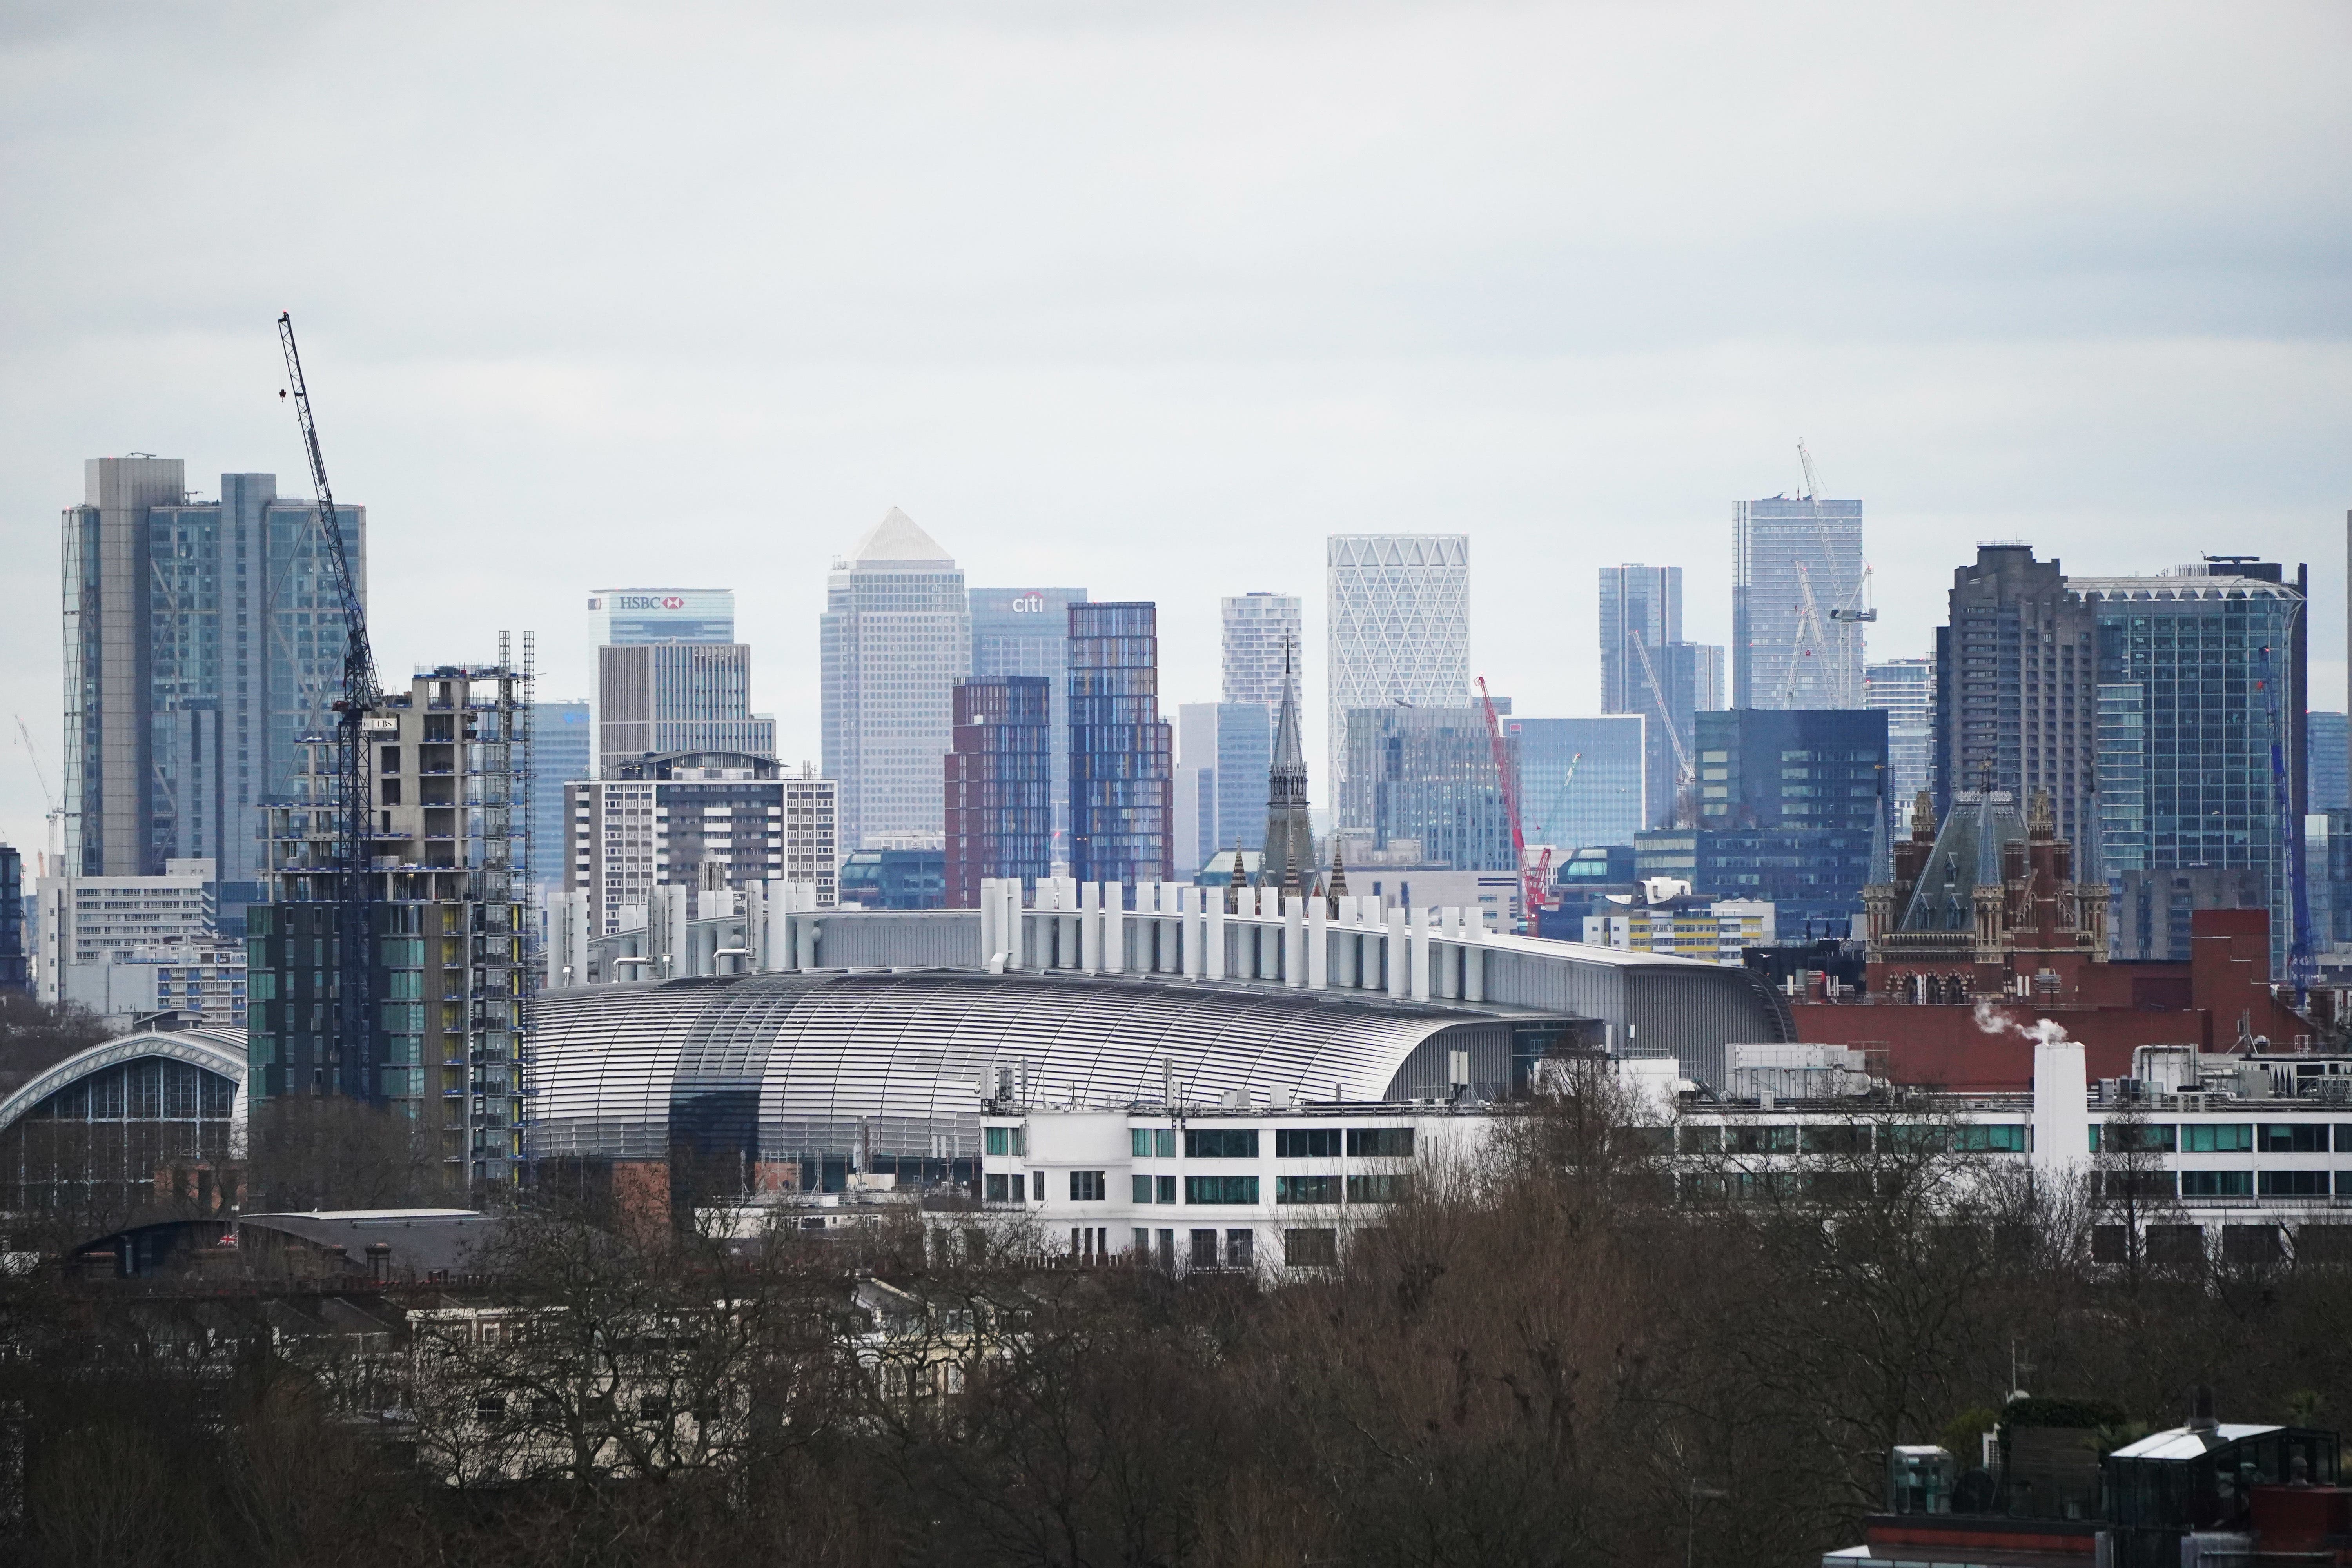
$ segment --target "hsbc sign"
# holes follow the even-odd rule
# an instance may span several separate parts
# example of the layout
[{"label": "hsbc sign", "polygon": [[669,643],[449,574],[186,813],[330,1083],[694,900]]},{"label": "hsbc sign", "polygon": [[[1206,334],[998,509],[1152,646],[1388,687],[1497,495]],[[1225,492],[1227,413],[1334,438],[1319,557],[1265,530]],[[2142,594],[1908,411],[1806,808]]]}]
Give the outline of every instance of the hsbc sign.
[{"label": "hsbc sign", "polygon": [[619,611],[674,611],[685,608],[686,602],[682,595],[614,595],[613,607]]}]

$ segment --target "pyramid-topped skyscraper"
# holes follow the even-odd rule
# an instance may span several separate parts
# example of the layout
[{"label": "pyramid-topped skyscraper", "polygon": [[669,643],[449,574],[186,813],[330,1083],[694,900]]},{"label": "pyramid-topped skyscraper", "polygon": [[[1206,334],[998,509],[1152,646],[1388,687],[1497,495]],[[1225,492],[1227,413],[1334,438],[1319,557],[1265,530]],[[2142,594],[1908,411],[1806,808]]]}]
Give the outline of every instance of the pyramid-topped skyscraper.
[{"label": "pyramid-topped skyscraper", "polygon": [[893,507],[832,569],[821,626],[824,770],[839,784],[840,848],[938,847],[944,842],[943,759],[951,745],[953,687],[970,673],[971,640],[969,602],[963,575],[951,557],[904,512]]}]

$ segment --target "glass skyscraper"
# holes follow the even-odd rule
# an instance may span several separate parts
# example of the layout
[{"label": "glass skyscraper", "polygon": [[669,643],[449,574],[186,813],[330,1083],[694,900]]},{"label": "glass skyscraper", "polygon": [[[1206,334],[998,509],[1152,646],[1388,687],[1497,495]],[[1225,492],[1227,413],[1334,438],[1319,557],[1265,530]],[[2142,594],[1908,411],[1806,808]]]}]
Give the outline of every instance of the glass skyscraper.
[{"label": "glass skyscraper", "polygon": [[1864,624],[1847,617],[1864,610],[1863,501],[1782,497],[1738,502],[1736,510],[1731,706],[1740,709],[1832,709],[1863,705]]},{"label": "glass skyscraper", "polygon": [[2347,770],[2347,716],[2342,712],[2314,710],[2306,715],[2307,733],[2308,814],[2314,815],[2330,811],[2352,810],[2352,772]]},{"label": "glass skyscraper", "polygon": [[[1417,844],[1419,864],[1461,870],[1518,871],[1519,866],[1484,709],[1459,706],[1359,709],[1349,716],[1352,776],[1368,805],[1370,835],[1376,848],[1394,855],[1403,843]],[[1517,742],[1507,739],[1506,758],[1516,757]]]},{"label": "glass skyscraper", "polygon": [[572,823],[565,806],[565,785],[593,778],[591,704],[585,700],[535,701],[531,706],[527,879],[545,891],[561,891],[571,883]]},{"label": "glass skyscraper", "polygon": [[1722,708],[1722,648],[1682,641],[1682,569],[1634,563],[1600,569],[1599,607],[1602,712],[1639,715],[1646,719],[1645,826],[1672,824],[1682,803],[1678,796],[1692,783],[1695,748],[1694,714]]},{"label": "glass skyscraper", "polygon": [[1349,772],[1356,751],[1348,735],[1352,713],[1391,707],[1454,707],[1473,699],[1469,643],[1469,540],[1466,534],[1337,534],[1327,540],[1328,602],[1328,740],[1335,827],[1366,831],[1374,828],[1372,798]]},{"label": "glass skyscraper", "polygon": [[1219,852],[1236,849],[1255,853],[1261,844],[1266,824],[1274,722],[1266,708],[1257,701],[1182,704],[1178,710],[1177,823],[1191,833],[1180,832],[1173,857],[1176,876],[1188,876]]},{"label": "glass skyscraper", "polygon": [[943,759],[950,749],[953,687],[971,674],[971,625],[965,579],[951,557],[904,513],[895,508],[833,566],[821,627],[823,772],[840,784],[841,849],[939,848],[944,837]]},{"label": "glass skyscraper", "polygon": [[1645,719],[1637,713],[1598,717],[1502,719],[1503,728],[1517,745],[1517,790],[1524,831],[1529,846],[1552,845],[1556,868],[1580,847],[1633,845],[1636,834],[1652,821],[1646,804],[1645,773],[1649,762]]},{"label": "glass skyscraper", "polygon": [[1069,823],[1068,721],[1066,703],[1067,606],[1087,600],[1085,588],[971,588],[971,677],[1033,676],[1046,679],[1050,722],[1052,841],[1050,859],[1066,863]]},{"label": "glass skyscraper", "polygon": [[658,588],[597,589],[587,601],[596,647],[665,642],[730,643],[734,641],[734,596],[731,589]]},{"label": "glass skyscraper", "polygon": [[[270,473],[223,474],[218,501],[200,502],[187,493],[182,459],[141,457],[87,460],[84,503],[63,511],[66,864],[77,875],[157,875],[170,859],[211,858],[223,883],[257,884],[265,863],[262,802],[291,797],[301,763],[297,737],[331,729],[341,679],[345,627],[327,560],[331,543],[310,502],[278,498]],[[365,509],[341,504],[335,520],[362,602],[365,602]]]},{"label": "glass skyscraper", "polygon": [[1071,875],[1081,882],[1116,882],[1128,886],[1170,879],[1172,818],[1172,734],[1158,714],[1156,606],[1149,602],[1075,604],[1067,608],[1072,816]]},{"label": "glass skyscraper", "polygon": [[952,749],[945,759],[945,907],[977,908],[982,880],[1019,878],[1029,894],[1039,879],[1050,876],[1051,683],[1040,675],[976,675],[954,687]]},{"label": "glass skyscraper", "polygon": [[2192,868],[2250,869],[2260,874],[2271,915],[2274,968],[2282,973],[2298,925],[2289,868],[2301,854],[2308,789],[2305,730],[2307,568],[2288,582],[2281,565],[2227,558],[2182,567],[2158,578],[2068,578],[2067,586],[2094,621],[2096,652],[2097,867],[2114,889],[2130,873]]},{"label": "glass skyscraper", "polygon": [[598,590],[587,600],[596,643],[597,679],[593,725],[597,770],[607,779],[647,755],[688,751],[729,751],[772,758],[775,745],[773,719],[750,712],[750,647],[734,640],[733,592],[726,589],[628,588]]},{"label": "glass skyscraper", "polygon": [[1865,670],[1864,706],[1885,710],[1888,716],[1888,758],[1890,781],[1890,834],[1900,829],[1918,792],[1934,788],[1936,664],[1932,658],[1898,659],[1868,664]]}]

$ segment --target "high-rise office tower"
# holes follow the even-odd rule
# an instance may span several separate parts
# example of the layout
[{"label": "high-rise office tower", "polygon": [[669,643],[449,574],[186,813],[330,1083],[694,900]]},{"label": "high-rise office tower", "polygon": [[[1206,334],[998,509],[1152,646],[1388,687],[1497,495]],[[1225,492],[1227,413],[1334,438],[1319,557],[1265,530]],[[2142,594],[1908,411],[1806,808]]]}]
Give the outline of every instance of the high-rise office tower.
[{"label": "high-rise office tower", "polygon": [[[1353,781],[1367,803],[1369,836],[1376,848],[1390,855],[1407,854],[1423,866],[1453,869],[1517,871],[1518,863],[1485,710],[1459,706],[1360,708],[1348,716]],[[1517,741],[1507,737],[1507,765],[1517,768]]]},{"label": "high-rise office tower", "polygon": [[1068,608],[1072,833],[1071,874],[1079,881],[1134,885],[1170,879],[1172,793],[1172,735],[1158,714],[1156,608],[1151,603],[1075,604]]},{"label": "high-rise office tower", "polygon": [[750,651],[748,645],[677,642],[604,647],[598,650],[597,742],[599,773],[609,778],[646,756],[695,752],[723,752],[773,758],[775,750],[774,720],[749,710]]},{"label": "high-rise office tower", "polygon": [[598,647],[670,642],[727,644],[734,642],[734,596],[732,589],[662,588],[616,588],[593,591],[588,602],[593,644]]},{"label": "high-rise office tower", "polygon": [[1862,501],[1783,497],[1738,502],[1735,519],[1735,572],[1733,595],[1732,707],[1741,709],[1832,709],[1862,707],[1864,656],[1865,598]]},{"label": "high-rise office tower", "polygon": [[1974,564],[1955,569],[1947,626],[1937,629],[1934,662],[1935,805],[1938,821],[1950,812],[1955,791],[1993,789],[2024,799],[2033,791],[2048,792],[2053,803],[2056,836],[2074,844],[2076,866],[2086,881],[2098,879],[2098,836],[2093,807],[2096,762],[2093,616],[2069,585],[2058,561],[2036,561],[2028,544],[1980,544]]},{"label": "high-rise office tower", "polygon": [[[261,877],[260,803],[290,795],[299,764],[296,737],[330,728],[341,678],[344,626],[324,559],[331,543],[310,503],[277,498],[272,474],[223,474],[219,500],[202,503],[186,492],[183,460],[142,456],[86,461],[84,503],[63,512],[66,867],[81,875],[160,874],[168,859],[211,858],[226,884],[250,885]],[[336,521],[362,598],[365,594],[365,508],[339,505]]]},{"label": "high-rise office tower", "polygon": [[1266,817],[1261,868],[1262,885],[1275,886],[1285,896],[1304,894],[1315,885],[1318,860],[1309,811],[1307,777],[1297,702],[1288,689],[1289,659],[1286,658],[1268,774]]},{"label": "high-rise office tower", "polygon": [[895,507],[832,569],[821,626],[823,772],[840,784],[842,848],[940,847],[944,831],[942,760],[950,749],[953,685],[971,674],[971,613],[964,577],[948,553]]},{"label": "high-rise office tower", "polygon": [[1051,682],[1043,675],[976,675],[954,687],[952,748],[945,759],[946,908],[977,909],[982,880],[1020,878],[1026,892],[1051,874]]},{"label": "high-rise office tower", "polygon": [[1192,875],[1221,851],[1257,851],[1264,833],[1273,747],[1273,723],[1264,704],[1254,701],[1182,704],[1178,710],[1175,822],[1178,826],[1172,854],[1172,873],[1180,878]]},{"label": "high-rise office tower", "polygon": [[1066,699],[1067,605],[1087,601],[1085,588],[973,588],[969,593],[971,620],[971,656],[970,672],[972,677],[1030,676],[1046,679],[1050,723],[1049,752],[1052,823],[1049,858],[1066,862],[1069,819],[1068,742]]},{"label": "high-rise office tower", "polygon": [[1682,640],[1681,568],[1630,564],[1601,568],[1599,594],[1602,711],[1611,714],[1639,714],[1646,720],[1645,826],[1672,823],[1695,769],[1695,713],[1721,707],[1722,648]]},{"label": "high-rise office tower", "polygon": [[28,960],[25,941],[24,903],[22,889],[22,863],[18,852],[10,845],[0,843],[0,994],[26,992],[29,988]]},{"label": "high-rise office tower", "polygon": [[2352,744],[2352,732],[2347,732],[2347,716],[2343,712],[2314,710],[2306,715],[2307,734],[2308,813],[2314,815],[2330,811],[2352,810],[2352,773],[2347,773],[2347,744]]},{"label": "high-rise office tower", "polygon": [[1328,599],[1328,742],[1335,826],[1366,832],[1374,826],[1371,795],[1355,783],[1349,769],[1357,752],[1349,737],[1349,716],[1359,710],[1394,707],[1454,707],[1471,700],[1467,534],[1338,534],[1327,541]]},{"label": "high-rise office tower", "polygon": [[1503,719],[1504,731],[1517,744],[1518,799],[1528,844],[1553,846],[1556,867],[1577,848],[1633,845],[1635,834],[1651,823],[1645,777],[1650,750],[1644,731],[1648,721],[1637,713],[1600,717]]},{"label": "high-rise office tower", "polygon": [[565,785],[593,777],[591,704],[585,700],[536,702],[532,704],[531,769],[528,787],[530,818],[527,879],[545,891],[559,891],[570,884],[570,855],[572,826],[565,808]]},{"label": "high-rise office tower", "polygon": [[1890,835],[1902,828],[1918,792],[1934,788],[1936,663],[1932,658],[1873,662],[1865,668],[1864,706],[1887,712]]},{"label": "high-rise office tower", "polygon": [[1298,700],[1303,628],[1303,601],[1297,595],[1257,591],[1221,599],[1222,702],[1255,702],[1267,709],[1271,723],[1285,695]]},{"label": "high-rise office tower", "polygon": [[726,589],[625,588],[597,590],[588,600],[596,647],[595,746],[598,773],[609,777],[644,756],[685,752],[722,751],[773,757],[773,719],[750,711],[750,648],[734,640],[733,592]]},{"label": "high-rise office tower", "polygon": [[[2105,875],[2124,920],[2144,906],[2134,882],[2197,868],[2258,873],[2271,916],[2274,973],[2283,973],[2300,922],[2290,870],[2303,853],[2307,801],[2307,566],[2288,580],[2282,564],[2219,556],[2153,577],[2069,577],[2066,588],[2095,633],[2095,732],[2079,737],[2095,757],[2097,851],[2084,879]],[[2181,909],[2176,930],[2119,931],[2117,944],[2151,956],[2188,957],[2187,909]],[[2091,731],[2095,720],[2087,711],[2077,723]]]}]

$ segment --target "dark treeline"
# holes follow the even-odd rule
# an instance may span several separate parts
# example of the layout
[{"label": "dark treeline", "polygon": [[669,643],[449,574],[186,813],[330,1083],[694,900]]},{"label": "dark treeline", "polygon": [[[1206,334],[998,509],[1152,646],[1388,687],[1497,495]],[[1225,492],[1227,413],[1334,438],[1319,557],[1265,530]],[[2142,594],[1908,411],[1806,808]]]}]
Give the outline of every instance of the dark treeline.
[{"label": "dark treeline", "polygon": [[[1801,1564],[1858,1539],[1858,1517],[1878,1506],[1887,1445],[1944,1441],[1967,1461],[2016,1378],[2035,1394],[2112,1404],[2139,1426],[2173,1425],[2203,1384],[2227,1420],[2334,1422],[2352,1403],[2352,1273],[2312,1261],[2158,1262],[2090,1244],[2119,1214],[2107,1199],[2059,1204],[1921,1139],[1916,1152],[1864,1154],[1793,1194],[1727,1168],[1675,1198],[1658,1163],[1670,1128],[1628,1128],[1626,1108],[1595,1091],[1513,1119],[1474,1167],[1427,1166],[1415,1197],[1353,1242],[1329,1276],[1273,1288],[1236,1277],[1024,1268],[936,1243],[909,1231],[843,1246],[781,1233],[751,1247],[640,1232],[606,1215],[544,1207],[521,1214],[495,1258],[497,1292],[415,1299],[399,1347],[320,1361],[238,1331],[236,1301],[129,1298],[37,1275],[8,1286],[1,1400],[26,1413],[20,1557],[42,1564],[331,1563],[362,1552],[420,1564]],[[2124,1167],[2099,1177],[2143,1212]]]}]

